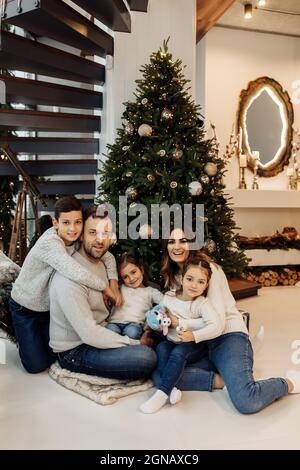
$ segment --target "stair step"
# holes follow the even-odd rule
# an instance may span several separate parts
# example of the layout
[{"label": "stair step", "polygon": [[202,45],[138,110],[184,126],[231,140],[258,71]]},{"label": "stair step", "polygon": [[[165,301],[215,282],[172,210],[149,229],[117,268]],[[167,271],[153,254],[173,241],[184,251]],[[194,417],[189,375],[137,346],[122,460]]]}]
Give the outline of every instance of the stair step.
[{"label": "stair step", "polygon": [[50,105],[54,106],[91,109],[102,108],[102,93],[98,93],[91,90],[60,85],[55,84],[42,81],[18,78],[7,75],[0,74],[0,81],[5,82],[6,96],[6,103],[21,103],[27,105]]},{"label": "stair step", "polygon": [[55,137],[51,138],[45,137],[16,137],[12,136],[6,137],[1,136],[0,139],[0,146],[7,143],[13,152],[19,154],[37,154],[41,155],[43,154],[52,155],[80,155],[84,154],[88,155],[95,154],[99,154],[100,151],[99,146],[99,139],[87,138],[61,138]]},{"label": "stair step", "polygon": [[105,80],[105,66],[92,61],[58,49],[14,34],[6,31],[2,31],[0,55],[0,68],[22,71],[74,81],[103,85]]},{"label": "stair step", "polygon": [[131,32],[131,17],[126,5],[123,0],[74,0],[72,1],[89,13],[111,29],[115,31],[126,32]]},{"label": "stair step", "polygon": [[[81,181],[55,181],[35,182],[36,187],[40,192],[42,196],[56,195],[60,196],[65,195],[89,195],[93,196],[95,193],[95,180]],[[18,189],[22,188],[22,183],[20,180]]]},{"label": "stair step", "polygon": [[108,54],[113,55],[113,38],[109,34],[97,27],[94,23],[60,0],[44,0],[40,3],[35,0],[27,0],[22,2],[20,11],[19,4],[19,0],[12,0],[7,4],[5,22],[18,26],[38,36],[47,37],[76,48],[86,54],[93,54],[105,57]]},{"label": "stair step", "polygon": [[101,130],[101,120],[100,116],[83,115],[67,113],[59,113],[10,109],[0,109],[0,129],[5,130],[17,130],[40,131],[54,131],[58,132],[63,131],[84,133],[85,132],[96,132]]},{"label": "stair step", "polygon": [[[22,167],[28,175],[35,176],[67,175],[96,175],[97,171],[97,160],[93,159],[78,160],[70,159],[68,160],[19,160]],[[0,161],[0,176],[15,176],[19,174],[10,161]]]},{"label": "stair step", "polygon": [[143,12],[147,12],[148,4],[148,0],[127,0],[131,10]]}]

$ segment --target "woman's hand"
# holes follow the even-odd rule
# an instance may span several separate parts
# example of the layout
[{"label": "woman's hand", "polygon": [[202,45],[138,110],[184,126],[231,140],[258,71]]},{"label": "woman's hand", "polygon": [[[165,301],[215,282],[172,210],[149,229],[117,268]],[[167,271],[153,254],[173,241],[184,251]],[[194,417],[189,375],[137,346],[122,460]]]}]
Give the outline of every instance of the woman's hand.
[{"label": "woman's hand", "polygon": [[124,304],[124,300],[120,290],[119,287],[118,281],[114,279],[112,279],[111,281],[110,279],[109,287],[111,290],[114,296],[115,300],[115,306],[118,307],[122,306]]},{"label": "woman's hand", "polygon": [[169,325],[173,328],[175,328],[179,325],[179,321],[177,317],[170,313],[167,314],[171,321],[171,325]]},{"label": "woman's hand", "polygon": [[188,330],[182,331],[184,330],[182,330],[178,332],[178,335],[182,342],[195,342],[195,339],[192,331]]}]

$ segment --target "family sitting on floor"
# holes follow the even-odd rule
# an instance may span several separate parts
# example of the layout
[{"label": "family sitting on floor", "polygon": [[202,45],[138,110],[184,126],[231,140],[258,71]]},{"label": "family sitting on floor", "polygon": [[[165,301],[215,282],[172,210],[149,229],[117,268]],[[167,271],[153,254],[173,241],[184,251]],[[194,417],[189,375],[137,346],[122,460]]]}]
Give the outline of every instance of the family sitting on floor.
[{"label": "family sitting on floor", "polygon": [[[94,207],[83,214],[80,202],[74,197],[65,197],[57,201],[52,227],[41,236],[27,256],[12,290],[9,305],[22,364],[29,373],[37,373],[47,369],[56,359],[62,368],[74,372],[103,377],[132,380],[151,377],[157,392],[139,408],[143,413],[155,413],[168,402],[174,404],[180,401],[183,390],[211,391],[225,388],[238,412],[248,414],[257,412],[288,393],[300,393],[300,372],[288,371],[286,377],[255,381],[253,377],[253,353],[246,326],[232,296],[223,270],[202,252],[190,250],[188,237],[181,228],[173,228],[164,243],[161,273],[165,282],[166,294],[153,287],[147,286],[141,261],[127,254],[123,255],[117,269],[114,256],[108,251],[112,238],[112,222],[108,215],[100,216]],[[150,328],[144,326],[146,313],[157,303],[168,312],[170,326],[166,336],[159,331],[154,332],[154,345]],[[114,305],[110,313],[107,306],[109,299]],[[119,276],[122,284],[119,290]]]}]

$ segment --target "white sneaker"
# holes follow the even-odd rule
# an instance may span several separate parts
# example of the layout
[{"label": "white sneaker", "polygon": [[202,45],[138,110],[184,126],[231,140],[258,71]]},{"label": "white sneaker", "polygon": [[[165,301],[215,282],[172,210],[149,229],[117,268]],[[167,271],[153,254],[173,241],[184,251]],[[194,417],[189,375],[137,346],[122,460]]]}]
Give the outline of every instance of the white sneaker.
[{"label": "white sneaker", "polygon": [[292,391],[288,393],[295,394],[296,394],[300,393],[300,371],[292,370],[288,370],[286,373],[286,378],[292,383],[294,387]]},{"label": "white sneaker", "polygon": [[257,355],[259,351],[260,351],[262,347],[264,342],[265,330],[263,325],[261,325],[258,331],[255,336],[251,339],[252,348],[253,348],[254,355]]}]

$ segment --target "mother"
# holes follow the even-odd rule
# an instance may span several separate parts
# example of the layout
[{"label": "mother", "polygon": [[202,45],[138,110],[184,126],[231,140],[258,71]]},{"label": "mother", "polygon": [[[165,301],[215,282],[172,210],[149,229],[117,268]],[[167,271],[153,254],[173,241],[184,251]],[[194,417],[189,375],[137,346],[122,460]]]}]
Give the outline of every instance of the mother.
[{"label": "mother", "polygon": [[[239,412],[246,414],[258,412],[276,400],[290,393],[300,393],[300,372],[289,371],[288,378],[272,378],[265,380],[255,381],[253,377],[253,353],[246,326],[230,291],[226,277],[222,269],[209,259],[212,272],[209,289],[207,295],[220,316],[225,316],[225,328],[222,335],[206,342],[209,361],[203,360],[186,368],[180,382],[176,385],[182,390],[211,391],[215,388],[220,388],[225,384],[230,397],[234,405]],[[163,263],[161,271],[165,281],[165,287],[173,290],[181,287],[181,273],[184,263],[193,253],[189,248],[189,241],[182,229],[176,228],[170,233],[169,239],[164,240],[163,255]],[[205,254],[200,252],[201,257],[208,258]],[[154,377],[154,382],[159,379]]]}]

